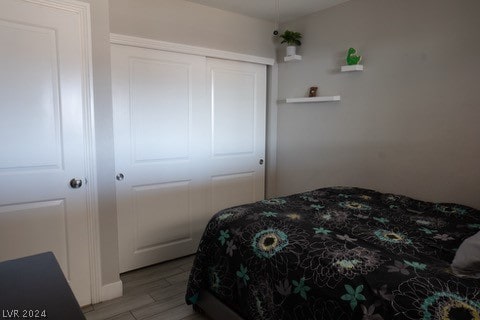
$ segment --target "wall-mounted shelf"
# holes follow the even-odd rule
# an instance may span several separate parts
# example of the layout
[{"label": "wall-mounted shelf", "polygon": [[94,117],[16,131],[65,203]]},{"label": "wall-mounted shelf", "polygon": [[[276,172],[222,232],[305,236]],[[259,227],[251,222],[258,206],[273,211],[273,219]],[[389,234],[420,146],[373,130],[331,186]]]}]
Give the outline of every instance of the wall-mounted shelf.
[{"label": "wall-mounted shelf", "polygon": [[341,72],[348,72],[359,71],[363,71],[363,65],[346,65],[341,67]]},{"label": "wall-mounted shelf", "polygon": [[291,56],[288,56],[284,57],[284,61],[286,62],[293,61],[298,61],[302,60],[302,56],[300,55],[295,55]]},{"label": "wall-mounted shelf", "polygon": [[295,98],[288,98],[283,102],[288,103],[306,103],[323,102],[336,101],[340,101],[341,99],[340,95],[335,95],[337,96],[323,96],[315,97]]}]

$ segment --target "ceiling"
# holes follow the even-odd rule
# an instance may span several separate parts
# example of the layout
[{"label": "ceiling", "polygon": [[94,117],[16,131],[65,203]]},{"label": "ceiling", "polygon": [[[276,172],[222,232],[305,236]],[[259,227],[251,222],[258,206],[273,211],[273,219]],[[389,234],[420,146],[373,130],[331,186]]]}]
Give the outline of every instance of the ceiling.
[{"label": "ceiling", "polygon": [[[272,21],[276,21],[276,0],[186,0],[188,1],[211,7],[234,12],[261,19]],[[298,18],[327,8],[347,1],[349,0],[279,0],[280,22],[284,22]]]}]

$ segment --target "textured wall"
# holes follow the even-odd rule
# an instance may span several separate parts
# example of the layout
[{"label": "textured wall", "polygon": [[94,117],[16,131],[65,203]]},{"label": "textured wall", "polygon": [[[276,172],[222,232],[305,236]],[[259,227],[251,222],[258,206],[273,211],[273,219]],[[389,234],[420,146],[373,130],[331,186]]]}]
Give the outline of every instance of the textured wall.
[{"label": "textured wall", "polygon": [[273,23],[266,21],[212,8],[181,0],[110,0],[110,20],[111,32],[116,33],[196,46],[272,58],[274,54],[274,44],[272,40]]},{"label": "textured wall", "polygon": [[110,54],[108,0],[82,0],[90,4],[91,8],[93,73],[95,132],[95,137],[97,161],[97,175],[99,220],[101,267],[102,283],[105,285],[119,281],[118,252],[118,242],[115,191],[114,173],[115,168],[113,142],[113,128],[111,84]]},{"label": "textured wall", "polygon": [[[304,32],[304,44],[300,49],[303,61],[279,64],[279,98],[304,96],[311,85],[319,85],[319,95],[341,94],[342,102],[314,104],[281,104],[278,111],[277,193],[284,194],[330,185],[350,185],[400,193],[427,200],[458,202],[480,208],[480,102],[479,88],[480,64],[479,18],[480,2],[476,0],[453,1],[449,0],[354,0],[289,23],[282,27]],[[349,46],[356,47],[364,57],[365,72],[339,73],[346,51]]]}]

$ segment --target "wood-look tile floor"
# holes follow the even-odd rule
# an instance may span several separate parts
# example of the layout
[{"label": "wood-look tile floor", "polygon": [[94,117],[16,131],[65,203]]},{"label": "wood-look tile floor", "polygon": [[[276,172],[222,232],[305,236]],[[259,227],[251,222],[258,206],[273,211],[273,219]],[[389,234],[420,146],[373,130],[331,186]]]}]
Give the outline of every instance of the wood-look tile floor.
[{"label": "wood-look tile floor", "polygon": [[119,298],[89,306],[82,308],[85,316],[87,320],[135,320],[146,319],[151,320],[155,319],[170,320],[208,320],[209,318],[201,314],[194,312],[191,305],[186,305],[184,298],[188,279],[194,256],[185,257],[122,274],[120,277],[123,283],[123,296]]}]

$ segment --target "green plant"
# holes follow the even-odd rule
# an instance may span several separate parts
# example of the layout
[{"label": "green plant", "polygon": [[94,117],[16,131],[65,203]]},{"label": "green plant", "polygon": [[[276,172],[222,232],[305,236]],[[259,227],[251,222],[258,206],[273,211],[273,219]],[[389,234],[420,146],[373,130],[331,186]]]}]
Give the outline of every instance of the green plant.
[{"label": "green plant", "polygon": [[281,44],[286,43],[289,45],[295,45],[300,46],[301,44],[300,38],[301,39],[302,38],[302,34],[301,33],[288,30],[285,30],[283,34],[279,36],[282,38]]}]

